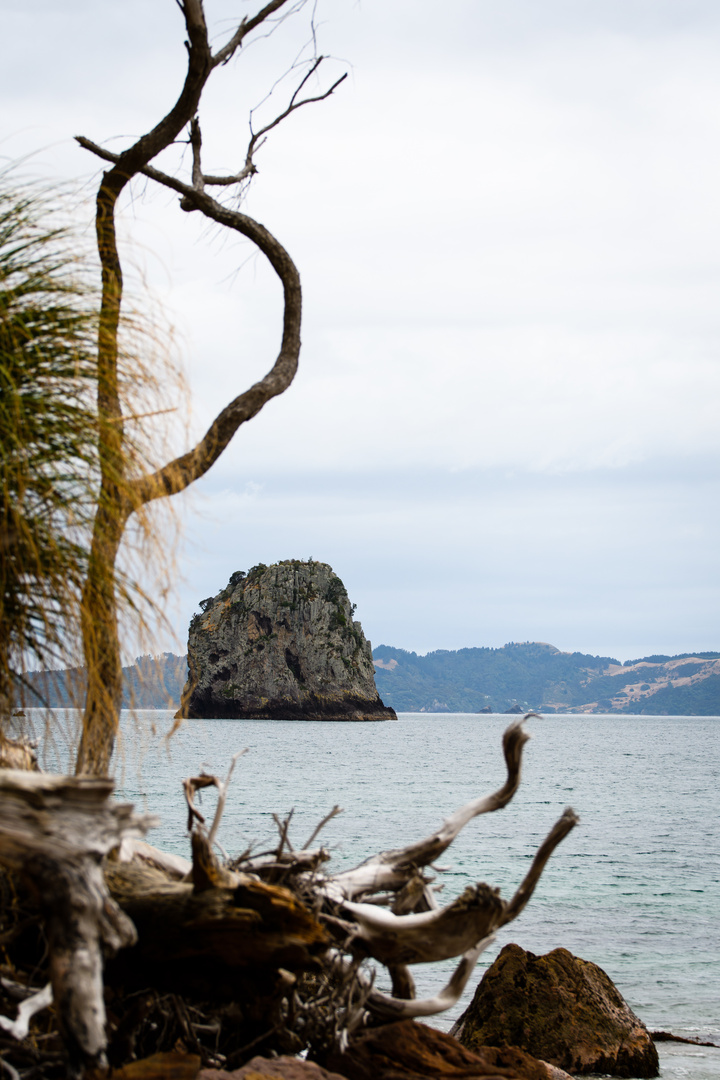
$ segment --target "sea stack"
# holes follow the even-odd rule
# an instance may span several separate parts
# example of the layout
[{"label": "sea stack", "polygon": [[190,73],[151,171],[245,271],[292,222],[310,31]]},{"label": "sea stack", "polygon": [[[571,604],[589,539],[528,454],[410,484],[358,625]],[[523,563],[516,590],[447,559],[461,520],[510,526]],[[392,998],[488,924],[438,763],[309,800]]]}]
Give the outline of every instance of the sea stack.
[{"label": "sea stack", "polygon": [[246,573],[238,570],[219,594],[201,602],[202,612],[191,619],[188,642],[188,678],[179,715],[188,718],[249,718],[295,720],[362,721],[396,719],[395,711],[383,704],[375,686],[371,646],[358,622],[353,620],[354,606],[350,604],[345,586],[329,565],[315,561],[286,560],[270,566],[259,564]]}]

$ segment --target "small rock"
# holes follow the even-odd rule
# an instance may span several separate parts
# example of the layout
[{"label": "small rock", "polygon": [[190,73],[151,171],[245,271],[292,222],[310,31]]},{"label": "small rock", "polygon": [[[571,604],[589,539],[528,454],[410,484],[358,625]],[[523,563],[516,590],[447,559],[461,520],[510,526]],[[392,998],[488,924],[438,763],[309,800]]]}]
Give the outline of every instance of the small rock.
[{"label": "small rock", "polygon": [[406,1020],[367,1030],[356,1036],[345,1053],[332,1053],[325,1064],[352,1080],[472,1080],[476,1077],[488,1080],[569,1080],[566,1074],[516,1048],[481,1047],[476,1051],[467,1049],[447,1033],[410,1020]]},{"label": "small rock", "polygon": [[656,1077],[659,1071],[657,1050],[645,1026],[627,1005],[607,974],[595,964],[575,957],[567,949],[559,948],[539,957],[514,944],[508,944],[483,977],[468,1008],[455,1026],[454,1032],[465,1047],[474,1049],[486,1046],[514,1046],[574,1074],[605,1073],[620,1077]]},{"label": "small rock", "polygon": [[[159,1053],[143,1059],[130,1062],[124,1066],[112,1070],[111,1074],[114,1080],[196,1080],[202,1062],[199,1056],[176,1051],[163,1053]],[[108,1076],[107,1069],[95,1069],[85,1075],[92,1080],[100,1080]]]},{"label": "small rock", "polygon": [[328,1071],[317,1064],[289,1056],[285,1055],[272,1059],[256,1056],[239,1069],[230,1072],[217,1069],[203,1069],[196,1080],[264,1080],[268,1078],[275,1080],[346,1080],[340,1075]]}]

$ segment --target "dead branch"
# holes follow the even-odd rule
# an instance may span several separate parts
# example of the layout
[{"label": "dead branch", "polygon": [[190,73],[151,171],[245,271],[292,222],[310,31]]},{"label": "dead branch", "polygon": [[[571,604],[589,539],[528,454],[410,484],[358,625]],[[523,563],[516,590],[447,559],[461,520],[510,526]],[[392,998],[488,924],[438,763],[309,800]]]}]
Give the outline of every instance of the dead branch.
[{"label": "dead branch", "polygon": [[414,868],[430,865],[446,850],[465,825],[476,816],[501,809],[512,799],[520,783],[522,752],[524,746],[530,737],[522,727],[526,719],[537,714],[529,713],[521,720],[509,726],[503,735],[503,749],[507,770],[507,778],[502,787],[492,794],[472,801],[458,810],[447,819],[439,830],[423,840],[403,848],[384,851],[370,858],[355,868],[332,876],[327,883],[327,894],[341,901],[385,890],[395,891],[406,883]]},{"label": "dead branch", "polygon": [[3,1059],[0,1059],[0,1068],[5,1071],[10,1078],[10,1080],[20,1080],[20,1075],[14,1067],[10,1063]]},{"label": "dead branch", "polygon": [[[240,425],[253,418],[271,398],[283,393],[291,383],[296,371],[300,346],[301,294],[299,274],[288,253],[269,231],[247,215],[224,206],[205,193],[149,165],[137,171],[184,196],[181,206],[187,210],[199,209],[208,218],[249,238],[268,259],[283,284],[285,302],[281,348],[273,366],[265,377],[234,399],[215,419],[206,433],[194,448],[161,468],[129,485],[133,505],[142,505],[155,499],[180,492],[205,473],[223,452]],[[77,137],[78,143],[102,158],[120,165],[123,156],[105,150],[84,137]]]},{"label": "dead branch", "polygon": [[[540,847],[525,878],[510,901],[502,900],[499,890],[483,883],[466,888],[461,896],[440,909],[422,869],[432,864],[470,820],[479,815],[505,807],[519,786],[523,746],[529,737],[522,726],[527,717],[507,728],[502,741],[507,771],[506,782],[493,794],[475,799],[451,815],[439,830],[425,840],[371,857],[355,869],[334,875],[322,875],[317,853],[308,850],[318,831],[337,811],[336,807],[325,817],[302,850],[294,852],[287,837],[291,814],[283,821],[274,815],[281,837],[276,851],[244,860],[242,868],[266,881],[289,881],[293,890],[302,895],[309,907],[321,910],[320,918],[336,942],[338,948],[356,962],[367,957],[387,966],[393,982],[392,998],[374,992],[367,997],[367,1009],[384,1020],[431,1015],[448,1007],[457,1000],[483,948],[487,946],[495,931],[517,917],[527,904],[551,854],[579,820],[569,808],[556,823]],[[441,961],[460,956],[461,960],[452,979],[439,995],[424,1001],[414,1001],[414,984],[408,968],[412,964]],[[362,895],[362,903],[352,899]]]},{"label": "dead branch", "polygon": [[[482,883],[467,887],[460,897],[440,909],[435,902],[427,869],[468,820],[506,805],[519,783],[522,747],[528,737],[517,722],[504,734],[507,780],[494,794],[474,800],[449,817],[442,827],[425,840],[371,858],[355,870],[372,866],[376,878],[362,877],[364,891],[352,894],[359,878],[355,871],[334,875],[323,872],[328,852],[310,847],[321,827],[339,811],[334,806],[299,851],[288,840],[292,814],[275,818],[279,833],[276,848],[227,867],[214,854],[199,812],[191,814],[192,867],[190,876],[178,881],[180,868],[174,860],[169,865],[136,839],[123,845],[138,852],[130,861],[111,860],[104,871],[111,896],[137,927],[138,944],[110,961],[106,969],[108,984],[121,996],[148,988],[197,1000],[232,1001],[243,1013],[240,1057],[255,1044],[290,1048],[343,1046],[359,1025],[435,1015],[457,1002],[480,955],[497,931],[523,911],[552,852],[578,821],[568,809],[541,844],[527,874],[510,900],[503,900],[498,889]],[[196,1015],[188,1003],[174,1003],[169,1010],[168,1039],[180,1038],[210,1059],[210,1050],[200,1045],[203,1032],[212,1040],[223,1025],[221,1013]],[[456,968],[443,990],[429,998],[416,999],[411,965],[457,958]],[[392,994],[376,991],[371,961],[386,965],[392,980]],[[198,790],[217,779],[201,773],[183,784],[189,808]],[[226,793],[237,754],[220,789]],[[223,1051],[216,1040],[212,1052],[222,1064]],[[348,895],[337,886],[349,882]]]},{"label": "dead branch", "polygon": [[[258,857],[247,860],[243,868],[269,881],[292,878],[295,887],[325,906],[322,918],[337,940],[356,957],[371,957],[389,967],[399,999],[412,997],[412,982],[406,967],[413,964],[440,961],[471,953],[479,942],[518,916],[528,901],[551,854],[579,819],[567,809],[541,846],[526,877],[510,901],[502,900],[497,889],[482,883],[467,888],[460,897],[440,909],[429,887],[431,881],[420,870],[435,861],[468,822],[478,815],[504,808],[516,792],[520,779],[523,746],[529,737],[522,726],[526,718],[509,726],[502,739],[507,772],[505,783],[494,793],[471,801],[450,816],[439,830],[426,839],[403,848],[382,852],[349,871],[327,876],[320,874],[317,853],[306,850],[317,834],[316,829],[303,851],[294,852],[288,838],[291,814],[283,821],[274,815],[281,839],[270,859]],[[334,815],[335,807],[318,828]],[[361,903],[352,898],[359,895],[365,898]]]},{"label": "dead branch", "polygon": [[257,12],[255,16],[249,18],[245,17],[230,39],[212,58],[212,67],[227,64],[242,43],[245,37],[258,26],[265,22],[273,14],[284,6],[289,0],[270,0],[270,2]]},{"label": "dead branch", "polygon": [[164,852],[141,840],[127,839],[122,843],[118,853],[119,861],[128,862],[135,858],[145,861],[149,865],[165,872],[169,878],[176,880],[187,879],[192,869],[191,861],[175,854]]},{"label": "dead branch", "polygon": [[279,833],[279,843],[275,853],[278,860],[282,859],[284,849],[287,844],[289,856],[294,856],[294,850],[288,838],[288,831],[294,812],[294,807],[283,821],[279,816],[273,812],[272,816]]},{"label": "dead branch", "polygon": [[447,985],[433,998],[418,1000],[405,1000],[396,996],[385,995],[378,991],[372,991],[367,1000],[368,1009],[376,1018],[382,1018],[386,1023],[401,1019],[412,1019],[424,1016],[436,1015],[453,1006],[460,998],[481,954],[494,940],[494,935],[489,935],[481,940],[464,954]]},{"label": "dead branch", "polygon": [[191,146],[193,158],[192,175],[192,186],[198,191],[203,192],[205,186],[229,187],[241,184],[257,173],[254,158],[255,153],[265,144],[268,133],[278,126],[294,112],[306,105],[320,102],[329,98],[347,77],[347,72],[339,77],[327,90],[313,96],[298,99],[299,94],[325,58],[321,56],[316,58],[295,89],[286,108],[256,132],[252,128],[252,113],[250,120],[251,131],[243,166],[236,174],[212,175],[203,172],[201,161],[201,151],[202,141],[199,122],[196,116],[191,122],[189,142]]},{"label": "dead branch", "polygon": [[220,787],[218,779],[213,775],[202,773],[195,777],[186,778],[183,782],[183,789],[188,809],[188,820],[187,827],[189,832],[191,832],[195,821],[202,825],[205,823],[205,818],[195,805],[194,798],[196,792],[210,786]]},{"label": "dead branch", "polygon": [[235,753],[232,758],[225,781],[218,785],[218,800],[215,814],[208,838],[208,843],[210,847],[214,844],[225,807],[229,785],[236,764],[238,759],[248,752],[248,747]]},{"label": "dead branch", "polygon": [[336,804],[328,814],[318,824],[309,838],[303,846],[302,850],[306,851],[319,834],[322,829],[335,817],[344,811]]},{"label": "dead branch", "polygon": [[471,950],[481,938],[485,938],[518,916],[528,901],[552,852],[579,820],[572,810],[566,810],[541,846],[526,877],[510,902],[502,900],[498,890],[482,883],[466,888],[462,895],[446,907],[424,912],[399,915],[373,904],[345,902],[339,906],[342,918],[353,921],[357,928],[351,946],[354,951],[363,951],[386,965],[409,964],[446,960]]},{"label": "dead branch", "polygon": [[357,928],[352,944],[353,950],[363,951],[384,964],[411,964],[442,961],[458,956],[474,946],[482,938],[488,936],[499,924],[507,905],[500,898],[498,890],[483,883],[465,889],[462,895],[446,907],[429,912],[399,916],[386,909],[372,905],[347,902],[341,907],[342,916],[355,924]]},{"label": "dead branch", "polygon": [[52,986],[48,983],[43,989],[23,1000],[18,1008],[15,1021],[10,1020],[0,1014],[0,1026],[16,1039],[20,1041],[24,1039],[28,1033],[30,1021],[36,1014],[51,1005],[53,1000]]},{"label": "dead branch", "polygon": [[556,823],[534,857],[530,870],[506,908],[502,921],[499,925],[504,925],[515,919],[524,908],[530,899],[546,865],[553,852],[558,845],[569,833],[580,820],[571,807],[566,809],[562,816]]},{"label": "dead branch", "polygon": [[399,999],[406,1000],[411,1000],[415,998],[416,994],[416,987],[415,982],[408,965],[404,964],[390,964],[388,967],[388,972],[391,978],[392,986],[392,996]]},{"label": "dead branch", "polygon": [[[136,860],[128,863],[109,863],[105,872],[111,895],[137,926],[138,942],[133,950],[119,954],[108,967],[108,981],[127,990],[140,990],[149,986],[176,993],[195,995],[202,1000],[224,998],[229,1001],[249,1000],[259,987],[273,988],[280,968],[295,972],[313,968],[332,942],[328,934],[304,904],[289,890],[222,867],[218,877],[205,839],[201,852],[194,842],[193,882],[170,881],[164,873]],[[192,836],[203,836],[197,828]]]},{"label": "dead branch", "polygon": [[[254,165],[253,158],[254,153],[263,145],[266,135],[294,112],[305,105],[319,102],[329,98],[347,77],[347,72],[338,78],[328,89],[320,94],[298,100],[298,96],[308,81],[318,69],[325,58],[321,56],[316,58],[301,80],[292,95],[288,106],[270,122],[265,125],[256,132],[251,131],[251,137],[247,149],[244,167],[241,171],[241,179],[257,171]],[[205,177],[205,182],[209,184],[225,184],[237,182],[234,178],[223,179],[218,177],[211,178]]]}]

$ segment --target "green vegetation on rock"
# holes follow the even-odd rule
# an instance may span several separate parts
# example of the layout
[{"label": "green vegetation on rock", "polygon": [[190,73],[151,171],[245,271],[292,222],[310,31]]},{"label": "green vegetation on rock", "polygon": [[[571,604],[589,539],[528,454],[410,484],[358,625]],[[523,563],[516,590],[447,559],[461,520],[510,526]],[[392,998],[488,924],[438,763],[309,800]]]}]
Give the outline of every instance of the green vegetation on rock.
[{"label": "green vegetation on rock", "polygon": [[343,583],[327,564],[314,561],[285,560],[271,566],[260,564],[246,574],[237,571],[217,596],[201,602],[202,614],[191,619],[188,643],[188,682],[182,697],[182,715],[191,718],[211,717],[316,720],[361,720],[394,718],[395,714],[380,700],[375,685],[371,648],[364,636],[360,623],[353,620],[354,609]]}]

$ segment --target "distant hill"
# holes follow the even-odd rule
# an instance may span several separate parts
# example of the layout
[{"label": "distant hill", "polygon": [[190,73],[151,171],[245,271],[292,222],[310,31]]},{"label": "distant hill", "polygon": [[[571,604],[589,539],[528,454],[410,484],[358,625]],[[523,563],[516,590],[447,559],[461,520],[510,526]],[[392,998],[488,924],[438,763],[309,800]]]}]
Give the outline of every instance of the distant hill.
[{"label": "distant hill", "polygon": [[452,712],[504,712],[515,705],[540,712],[602,712],[671,715],[720,715],[720,652],[704,652],[674,656],[649,656],[621,664],[614,658],[562,652],[548,643],[510,643],[501,648],[470,648],[453,651],[440,650],[423,655],[383,645],[373,651],[378,690],[384,702],[399,711]]},{"label": "distant hill", "polygon": [[[157,656],[148,655],[137,658],[135,664],[123,668],[123,708],[166,709],[179,707],[181,694],[187,677],[187,657],[164,653]],[[31,672],[26,675],[26,687],[17,693],[17,703],[31,707],[41,705],[53,707],[76,707],[83,704],[85,681],[84,669],[76,668],[67,670]]]},{"label": "distant hill", "polygon": [[[517,705],[524,711],[676,715],[720,715],[720,652],[701,652],[674,656],[652,655],[620,664],[615,658],[562,652],[548,643],[510,643],[500,648],[468,648],[455,651],[440,650],[422,655],[382,644],[373,651],[376,685],[383,702],[400,712],[504,712]],[[134,665],[124,668],[124,707],[177,709],[187,675],[187,657],[165,653],[159,656],[140,656]],[[83,673],[79,670],[31,673],[27,678],[35,694],[25,692],[24,705],[43,703],[56,707],[76,704],[80,695],[71,693],[73,686],[83,686]]]}]

